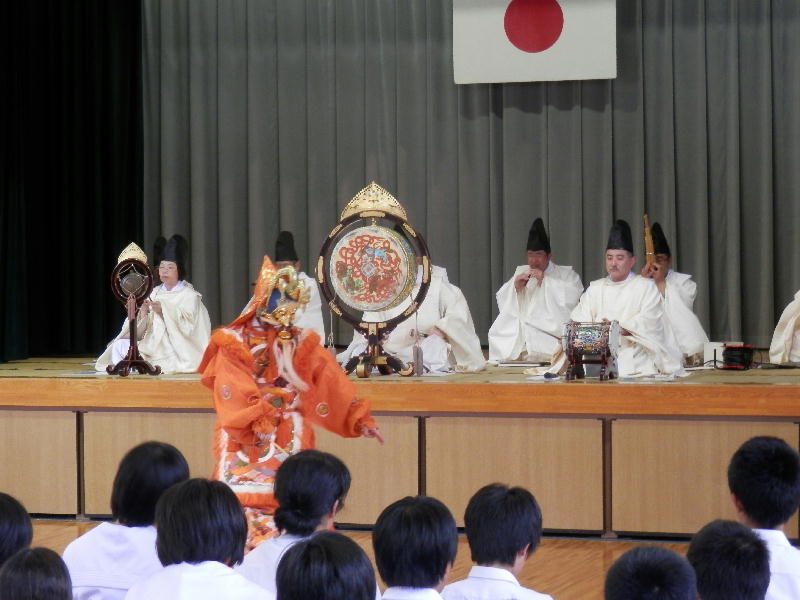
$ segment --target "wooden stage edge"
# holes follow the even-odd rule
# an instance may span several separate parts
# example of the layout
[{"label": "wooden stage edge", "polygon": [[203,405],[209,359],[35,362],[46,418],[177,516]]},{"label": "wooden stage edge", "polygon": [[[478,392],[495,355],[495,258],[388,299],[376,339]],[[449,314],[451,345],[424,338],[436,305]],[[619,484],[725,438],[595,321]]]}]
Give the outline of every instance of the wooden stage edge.
[{"label": "wooden stage edge", "polygon": [[[374,413],[417,416],[492,414],[507,416],[644,417],[668,417],[800,420],[800,385],[774,384],[684,384],[671,382],[623,383],[578,382],[570,383],[461,383],[457,381],[405,380],[382,381],[371,379],[355,382],[358,396],[370,399]],[[152,379],[139,376],[130,378],[0,377],[0,409],[29,409],[209,412],[213,409],[209,390],[195,380],[174,380]]]}]

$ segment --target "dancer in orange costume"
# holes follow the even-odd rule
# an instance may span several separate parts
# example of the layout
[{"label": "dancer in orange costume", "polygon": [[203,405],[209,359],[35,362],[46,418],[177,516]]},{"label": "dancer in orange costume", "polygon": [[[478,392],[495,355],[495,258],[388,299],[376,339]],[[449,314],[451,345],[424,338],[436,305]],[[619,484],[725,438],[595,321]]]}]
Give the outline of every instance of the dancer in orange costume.
[{"label": "dancer in orange costume", "polygon": [[271,517],[276,507],[273,491],[274,475],[278,468],[289,455],[315,446],[314,424],[345,437],[372,437],[383,443],[367,402],[356,398],[354,385],[345,375],[331,354],[320,345],[318,334],[310,330],[301,330],[292,325],[296,313],[307,302],[308,293],[293,267],[276,268],[266,255],[256,283],[254,296],[241,315],[229,325],[215,330],[199,368],[202,383],[212,389],[217,419],[214,450],[215,460],[214,478],[228,483],[245,508],[249,522],[248,549],[275,534],[275,527]]}]

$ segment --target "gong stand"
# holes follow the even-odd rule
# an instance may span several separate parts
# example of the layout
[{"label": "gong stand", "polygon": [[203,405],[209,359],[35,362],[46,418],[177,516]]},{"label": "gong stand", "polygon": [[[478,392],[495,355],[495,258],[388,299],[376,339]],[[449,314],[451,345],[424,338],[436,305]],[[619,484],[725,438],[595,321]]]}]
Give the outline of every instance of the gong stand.
[{"label": "gong stand", "polygon": [[385,331],[379,336],[377,323],[370,323],[366,332],[367,348],[364,352],[357,356],[351,357],[344,367],[345,373],[350,374],[355,370],[358,377],[367,379],[375,366],[381,375],[389,375],[395,372],[402,376],[410,376],[415,369],[413,364],[406,365],[398,358],[386,352],[383,348],[381,341],[389,332]]},{"label": "gong stand", "polygon": [[153,288],[153,273],[147,265],[136,259],[128,259],[118,264],[112,273],[111,281],[112,291],[117,298],[126,306],[129,329],[129,347],[126,356],[115,365],[110,365],[105,369],[109,375],[128,376],[131,371],[136,370],[139,374],[158,375],[162,372],[160,366],[153,366],[142,357],[138,349],[137,332],[137,314],[144,301],[149,295]]}]

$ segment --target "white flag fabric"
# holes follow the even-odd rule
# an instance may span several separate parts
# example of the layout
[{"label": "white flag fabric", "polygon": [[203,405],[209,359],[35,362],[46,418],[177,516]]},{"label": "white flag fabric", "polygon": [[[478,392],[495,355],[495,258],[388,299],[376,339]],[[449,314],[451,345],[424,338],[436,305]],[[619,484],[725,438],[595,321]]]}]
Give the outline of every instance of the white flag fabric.
[{"label": "white flag fabric", "polygon": [[501,82],[576,80],[616,78],[616,0],[453,0],[453,46],[454,79],[457,84]]}]

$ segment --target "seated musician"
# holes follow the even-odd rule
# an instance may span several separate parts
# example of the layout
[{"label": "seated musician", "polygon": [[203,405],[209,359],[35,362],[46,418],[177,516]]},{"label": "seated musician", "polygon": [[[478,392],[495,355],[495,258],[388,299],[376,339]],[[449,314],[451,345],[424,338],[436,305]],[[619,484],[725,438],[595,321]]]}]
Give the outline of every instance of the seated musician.
[{"label": "seated musician", "polygon": [[704,348],[704,344],[708,342],[708,338],[699,320],[692,310],[698,287],[690,275],[673,271],[671,251],[660,224],[655,222],[651,228],[654,245],[655,263],[645,265],[641,272],[642,276],[653,279],[664,300],[665,315],[675,334],[686,365],[690,366],[702,363]]},{"label": "seated musician", "polygon": [[[202,297],[185,278],[186,274],[186,242],[180,235],[174,235],[166,244],[161,237],[155,244],[154,263],[157,267],[161,285],[156,286],[148,299],[142,305],[138,313],[136,329],[138,341],[138,349],[143,358],[154,366],[160,366],[162,373],[192,373],[196,371],[208,343],[211,331],[209,314],[202,301]],[[130,343],[129,325],[127,318],[118,336],[110,342],[105,351],[96,361],[95,370],[105,371],[107,366],[116,364],[126,356]],[[147,262],[147,257],[142,254],[142,262]]]},{"label": "seated musician", "polygon": [[551,259],[551,248],[548,236],[541,219],[537,218],[530,228],[527,245],[527,264],[517,267],[513,276],[499,290],[496,295],[499,313],[488,333],[490,361],[518,360],[541,361],[550,361],[560,346],[565,323],[583,291],[581,279],[572,267],[556,265]]},{"label": "seated musician", "polygon": [[612,227],[609,235],[605,257],[607,277],[599,280],[592,281],[571,314],[571,319],[580,322],[618,321],[620,328],[620,345],[617,361],[619,377],[638,377],[660,375],[682,375],[681,353],[674,335],[664,314],[664,303],[653,280],[636,275],[632,270],[636,262],[630,228],[627,222],[619,219]]},{"label": "seated musician", "polygon": [[794,300],[786,306],[775,329],[770,347],[770,361],[775,364],[800,363],[800,290],[794,295]]}]

